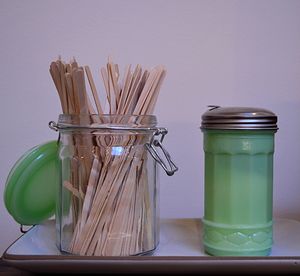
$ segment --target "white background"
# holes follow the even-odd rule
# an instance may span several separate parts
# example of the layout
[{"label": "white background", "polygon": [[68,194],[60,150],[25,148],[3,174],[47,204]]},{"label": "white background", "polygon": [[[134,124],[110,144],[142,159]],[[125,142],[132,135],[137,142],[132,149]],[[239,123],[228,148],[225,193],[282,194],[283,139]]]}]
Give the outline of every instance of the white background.
[{"label": "white background", "polygon": [[57,119],[60,109],[59,99],[48,71],[50,63],[60,55],[68,62],[74,55],[81,65],[90,65],[98,86],[103,92],[98,69],[105,64],[110,54],[123,70],[128,63],[150,67],[163,63],[168,71],[157,105],[156,112],[160,126],[168,127],[169,133],[164,143],[180,168],[179,173],[169,178],[161,171],[161,217],[201,217],[203,213],[203,166],[202,135],[200,130],[201,116],[207,109],[207,105],[264,107],[276,113],[279,119],[279,131],[276,135],[274,178],[274,215],[287,218],[300,219],[300,122],[300,1],[284,0],[197,1],[185,0],[118,1],[114,0],[102,1],[24,1],[0,0],[0,116],[1,120],[0,153],[0,254],[19,234],[19,227],[7,213],[2,199],[6,178],[15,161],[27,150],[35,145],[57,138],[57,134],[47,128],[48,121]]}]

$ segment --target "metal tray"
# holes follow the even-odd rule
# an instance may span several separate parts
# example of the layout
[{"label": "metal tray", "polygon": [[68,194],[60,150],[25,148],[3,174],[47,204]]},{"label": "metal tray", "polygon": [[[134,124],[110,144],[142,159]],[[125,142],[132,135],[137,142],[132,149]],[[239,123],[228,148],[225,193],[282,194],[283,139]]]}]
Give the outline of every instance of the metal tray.
[{"label": "metal tray", "polygon": [[300,222],[286,219],[275,219],[274,224],[274,243],[271,255],[267,257],[215,257],[209,256],[204,253],[202,241],[202,224],[200,219],[161,219],[160,230],[160,244],[151,256],[119,257],[94,257],[62,255],[55,245],[55,226],[54,221],[48,221],[43,224],[35,226],[11,245],[4,253],[3,260],[8,264],[16,268],[32,272],[65,273],[114,273],[118,274],[129,273],[162,273],[183,274],[204,272],[251,273],[300,273]]}]

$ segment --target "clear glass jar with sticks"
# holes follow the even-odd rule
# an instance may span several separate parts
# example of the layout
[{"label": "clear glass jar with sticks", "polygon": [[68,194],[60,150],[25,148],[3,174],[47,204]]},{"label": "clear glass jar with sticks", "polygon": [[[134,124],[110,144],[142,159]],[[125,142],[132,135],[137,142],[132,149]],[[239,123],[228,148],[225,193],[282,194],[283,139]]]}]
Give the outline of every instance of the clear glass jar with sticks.
[{"label": "clear glass jar with sticks", "polygon": [[163,167],[168,175],[172,175],[177,169],[166,150],[162,147],[162,140],[167,132],[166,128],[158,128],[155,115],[142,115],[138,116],[130,115],[64,115],[59,116],[58,123],[50,122],[50,128],[59,131],[59,154],[61,162],[61,183],[57,203],[57,215],[58,245],[62,252],[81,255],[96,256],[120,256],[139,255],[151,253],[159,243],[159,215],[158,196],[159,190],[157,162]]}]

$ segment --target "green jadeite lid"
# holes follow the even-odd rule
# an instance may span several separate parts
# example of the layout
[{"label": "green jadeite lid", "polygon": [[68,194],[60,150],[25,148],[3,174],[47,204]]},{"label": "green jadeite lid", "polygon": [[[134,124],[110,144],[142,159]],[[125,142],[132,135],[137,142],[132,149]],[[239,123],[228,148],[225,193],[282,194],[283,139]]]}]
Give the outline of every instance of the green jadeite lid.
[{"label": "green jadeite lid", "polygon": [[50,217],[54,214],[55,211],[56,193],[59,181],[59,171],[58,146],[56,141],[51,141],[35,147],[26,152],[15,164],[9,174],[6,183],[4,194],[4,199],[5,205],[8,211],[17,222],[24,225],[30,225],[37,224]]},{"label": "green jadeite lid", "polygon": [[277,116],[272,112],[266,109],[261,108],[249,107],[230,107],[210,106],[211,108],[202,115],[202,120],[201,129],[238,129],[261,130],[277,130]]}]

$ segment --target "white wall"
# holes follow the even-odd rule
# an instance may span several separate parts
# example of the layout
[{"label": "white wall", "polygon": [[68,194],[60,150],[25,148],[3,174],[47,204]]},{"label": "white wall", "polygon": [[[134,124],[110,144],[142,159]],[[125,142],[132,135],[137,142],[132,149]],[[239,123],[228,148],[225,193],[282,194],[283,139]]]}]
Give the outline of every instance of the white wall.
[{"label": "white wall", "polygon": [[[88,64],[95,71],[105,64],[109,54],[123,68],[130,63],[135,64],[139,63],[147,67],[163,64],[168,68],[168,74],[161,92],[156,111],[161,126],[167,127],[170,131],[164,143],[181,169],[173,178],[161,174],[161,217],[201,217],[203,212],[203,167],[202,134],[199,129],[202,114],[210,103],[225,106],[255,106],[268,108],[278,114],[280,130],[276,136],[276,146],[274,180],[274,212],[276,216],[300,219],[300,142],[300,1],[283,0],[197,1],[187,0],[115,1],[61,1],[57,0],[39,1],[24,1],[0,0],[0,96],[1,140],[0,147],[0,192],[2,197],[6,178],[11,167],[24,151],[37,144],[56,138],[56,134],[48,129],[48,121],[57,119],[60,109],[59,100],[48,71],[49,65],[60,54],[66,61],[75,56],[81,64]],[[0,253],[20,234],[18,226],[8,214],[1,199],[0,206]],[[98,86],[101,78],[97,75]]]}]

